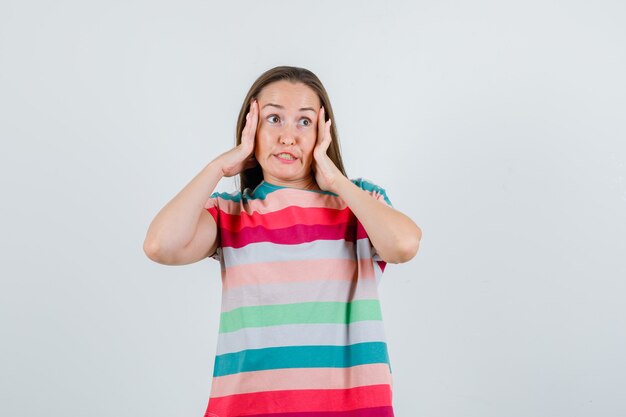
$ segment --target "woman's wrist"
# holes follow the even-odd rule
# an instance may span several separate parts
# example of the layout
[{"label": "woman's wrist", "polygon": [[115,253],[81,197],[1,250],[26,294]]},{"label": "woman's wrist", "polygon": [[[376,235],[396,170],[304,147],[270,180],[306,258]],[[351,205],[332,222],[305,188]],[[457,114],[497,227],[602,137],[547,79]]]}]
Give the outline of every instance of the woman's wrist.
[{"label": "woman's wrist", "polygon": [[341,197],[351,190],[352,188],[356,187],[355,184],[343,175],[339,175],[334,182],[331,192],[335,193]]},{"label": "woman's wrist", "polygon": [[223,163],[220,155],[205,166],[204,171],[208,173],[212,177],[216,178],[218,182],[225,176],[224,169],[224,163]]}]

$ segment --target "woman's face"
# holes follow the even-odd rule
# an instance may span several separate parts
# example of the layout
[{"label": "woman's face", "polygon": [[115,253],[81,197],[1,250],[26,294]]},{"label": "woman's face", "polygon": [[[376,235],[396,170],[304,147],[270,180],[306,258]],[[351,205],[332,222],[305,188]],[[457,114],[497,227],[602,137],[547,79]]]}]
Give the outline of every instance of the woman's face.
[{"label": "woman's face", "polygon": [[319,98],[314,90],[302,83],[292,83],[288,81],[278,81],[267,85],[262,89],[257,98],[259,113],[259,118],[256,135],[255,156],[263,171],[264,180],[272,184],[302,188],[311,188],[315,184],[311,169],[313,158],[313,150],[316,144],[318,127],[317,122],[319,112],[321,105]]}]

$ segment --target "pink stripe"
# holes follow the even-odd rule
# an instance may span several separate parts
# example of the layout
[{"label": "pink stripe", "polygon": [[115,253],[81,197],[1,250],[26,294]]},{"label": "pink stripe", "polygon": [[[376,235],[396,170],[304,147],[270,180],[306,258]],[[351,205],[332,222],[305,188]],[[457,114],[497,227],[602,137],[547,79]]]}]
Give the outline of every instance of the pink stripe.
[{"label": "pink stripe", "polygon": [[245,211],[249,213],[257,212],[262,213],[267,213],[280,210],[287,206],[314,207],[336,209],[341,210],[347,207],[344,201],[340,198],[330,195],[313,192],[302,192],[302,190],[283,189],[272,192],[265,200],[257,199],[248,200],[244,210],[244,205],[240,202],[220,198],[214,199],[209,199],[205,205],[205,209],[215,205],[216,201],[222,211],[232,214],[236,214]]},{"label": "pink stripe", "polygon": [[223,290],[244,285],[255,285],[264,284],[336,279],[341,280],[366,279],[375,277],[372,259],[360,259],[358,265],[355,259],[329,259],[322,261],[316,260],[306,260],[260,263],[238,265],[227,268],[223,271]]},{"label": "pink stripe", "polygon": [[338,240],[345,239],[346,241],[355,242],[356,236],[355,224],[344,223],[336,225],[295,225],[290,227],[279,229],[268,229],[262,226],[251,227],[242,229],[238,232],[232,232],[225,229],[221,229],[221,247],[227,247],[240,248],[252,243],[263,242],[270,242],[278,244],[297,244],[309,242],[316,240]]},{"label": "pink stripe", "polygon": [[381,363],[355,366],[350,368],[294,368],[247,372],[213,378],[211,397],[218,397],[237,394],[266,391],[308,389],[344,389],[367,385],[392,384],[392,378],[387,364]]},{"label": "pink stripe", "polygon": [[[342,210],[347,207],[343,199],[331,195],[312,192],[302,192],[302,190],[295,190],[286,188],[272,192],[265,200],[253,199],[248,201],[245,207],[242,203],[220,198],[220,197],[207,200],[205,208],[209,208],[218,205],[220,209],[229,214],[238,214],[245,210],[249,214],[254,212],[267,213],[280,210],[287,206],[297,206],[307,208],[311,207],[326,208]],[[386,204],[387,204],[382,195],[378,195],[370,191],[365,191],[374,198]]]},{"label": "pink stripe", "polygon": [[[221,311],[226,312],[241,307],[276,304],[278,299],[282,303],[311,302],[319,301],[328,302],[346,302],[346,294],[350,293],[350,300],[371,299],[378,298],[378,290],[374,280],[362,280],[358,285],[354,285],[349,281],[332,280],[328,281],[317,280],[306,282],[295,282],[272,284],[266,283],[251,290],[247,286],[231,287],[222,291]],[[342,285],[343,290],[337,291],[328,290],[328,288],[336,288],[337,284]],[[301,286],[305,289],[297,288]]]}]

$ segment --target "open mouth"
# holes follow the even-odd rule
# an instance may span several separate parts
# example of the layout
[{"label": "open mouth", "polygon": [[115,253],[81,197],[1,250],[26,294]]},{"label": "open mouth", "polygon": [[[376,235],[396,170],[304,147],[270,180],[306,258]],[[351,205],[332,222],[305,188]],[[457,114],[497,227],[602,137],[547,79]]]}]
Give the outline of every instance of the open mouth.
[{"label": "open mouth", "polygon": [[275,155],[278,158],[285,161],[295,161],[297,158],[294,156],[288,153],[280,153]]}]

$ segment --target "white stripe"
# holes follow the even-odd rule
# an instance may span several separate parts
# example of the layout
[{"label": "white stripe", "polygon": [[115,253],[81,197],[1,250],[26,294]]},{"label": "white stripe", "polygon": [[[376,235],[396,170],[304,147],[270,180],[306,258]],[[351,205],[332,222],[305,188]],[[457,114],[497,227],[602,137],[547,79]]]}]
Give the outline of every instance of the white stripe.
[{"label": "white stripe", "polygon": [[365,342],[386,342],[383,322],[379,320],[368,320],[344,324],[294,324],[242,329],[232,332],[219,334],[216,355],[237,352],[249,349],[258,349],[271,347],[294,346],[326,345],[343,346]]},{"label": "white stripe", "polygon": [[[270,262],[291,261],[301,259],[355,259],[356,254],[355,249],[355,243],[343,240],[318,240],[316,241],[299,244],[279,244],[268,242],[264,242],[252,243],[240,248],[226,247],[222,248],[222,256],[225,261],[225,268],[244,264]],[[361,250],[363,254],[368,252]],[[361,245],[357,243],[357,248]]]},{"label": "white stripe", "polygon": [[363,238],[357,240],[356,245],[356,251],[358,259],[367,259],[372,258],[374,253],[374,249],[369,239],[370,238]]},{"label": "white stripe", "polygon": [[[341,240],[320,240],[299,244],[279,244],[268,242],[264,242],[252,243],[240,248],[226,247],[221,249],[222,255],[225,260],[225,266],[229,267],[243,264],[282,261],[289,261],[299,259],[355,259],[355,245],[356,247],[356,255],[359,259],[372,258],[375,251],[368,238],[363,238],[356,241],[356,245],[352,242]],[[306,258],[302,258],[303,254],[306,254]]]}]

